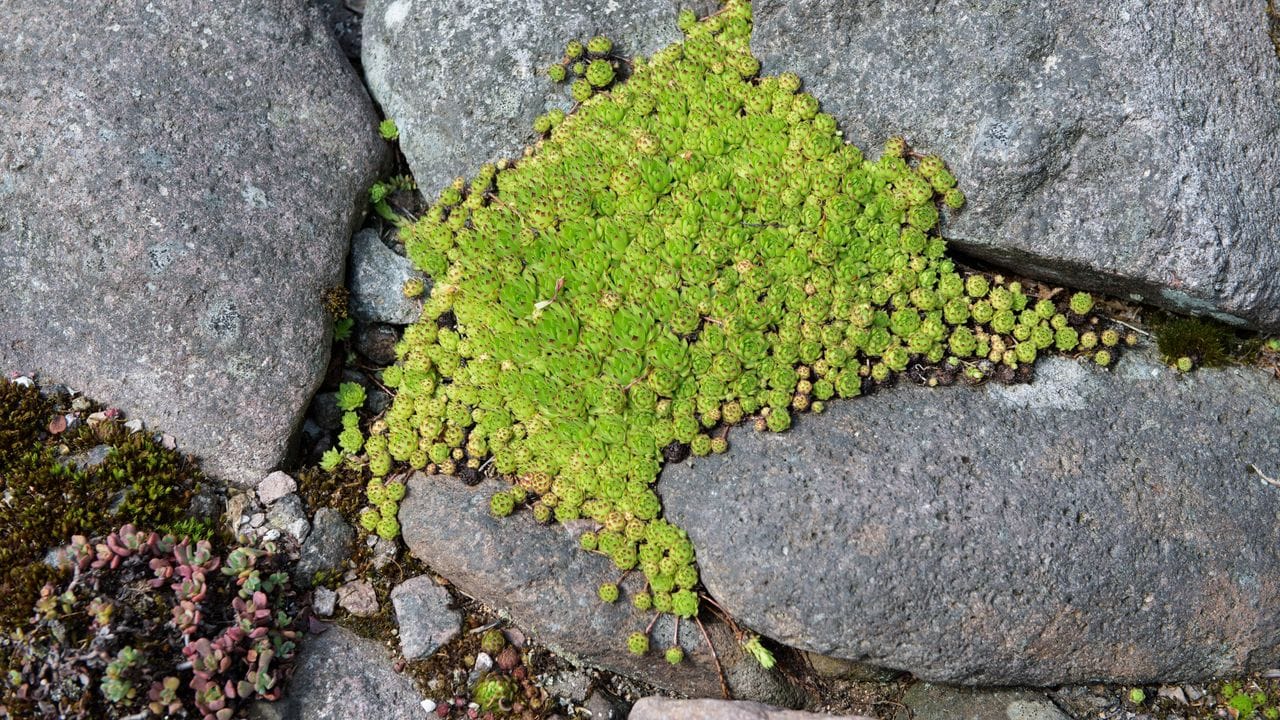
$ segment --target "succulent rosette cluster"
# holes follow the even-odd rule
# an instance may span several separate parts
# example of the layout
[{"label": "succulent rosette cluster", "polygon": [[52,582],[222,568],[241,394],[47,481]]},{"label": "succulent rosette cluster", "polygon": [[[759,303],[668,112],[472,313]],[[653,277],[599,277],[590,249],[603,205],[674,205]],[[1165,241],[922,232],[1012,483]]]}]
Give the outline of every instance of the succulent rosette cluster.
[{"label": "succulent rosette cluster", "polygon": [[296,647],[292,613],[296,608],[288,576],[280,571],[272,546],[234,548],[224,558],[216,554],[210,542],[143,531],[127,525],[95,542],[77,535],[61,554],[73,572],[66,584],[44,586],[28,628],[0,640],[0,651],[10,671],[0,698],[11,706],[41,716],[77,718],[175,716],[228,720],[250,701],[278,699]]},{"label": "succulent rosette cluster", "polygon": [[[589,87],[572,113],[552,111],[536,121],[541,138],[519,161],[486,165],[469,181],[457,179],[422,217],[400,231],[408,257],[434,280],[420,321],[407,329],[381,379],[396,395],[385,415],[371,424],[365,445],[373,477],[385,477],[394,462],[445,474],[490,467],[513,484],[490,499],[492,514],[504,517],[526,506],[539,522],[593,521],[582,548],[607,556],[620,571],[641,571],[647,586],[633,600],[637,608],[693,618],[699,607],[695,550],[683,530],[665,521],[654,483],[672,447],[687,447],[696,456],[727,450],[727,427],[751,417],[762,430],[785,431],[797,411],[820,410],[828,399],[852,397],[915,366],[940,367],[977,382],[1001,367],[1028,365],[1044,352],[1076,350],[1092,301],[1086,295],[1060,302],[1029,297],[1018,283],[957,270],[938,228],[966,199],[941,157],[913,153],[901,138],[891,138],[875,160],[842,139],[835,121],[792,73],[763,77],[748,45],[751,27],[750,3],[735,0],[704,20],[680,13],[684,41],[632,62],[624,83],[601,65],[613,48],[607,41],[573,42],[549,73],[555,81],[577,73]],[[598,592],[605,603],[619,599],[618,585],[607,583]]]}]

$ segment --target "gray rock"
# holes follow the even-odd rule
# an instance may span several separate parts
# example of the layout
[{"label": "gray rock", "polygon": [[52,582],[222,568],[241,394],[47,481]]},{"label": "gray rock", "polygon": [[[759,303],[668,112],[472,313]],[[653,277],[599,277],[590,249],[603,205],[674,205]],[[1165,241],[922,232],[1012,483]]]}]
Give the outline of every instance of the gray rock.
[{"label": "gray rock", "polygon": [[816,720],[820,718],[828,718],[834,720],[872,720],[863,716],[843,716],[823,715],[800,711],[786,710],[755,702],[708,699],[683,700],[651,696],[638,700],[628,716],[628,720],[668,720],[675,717],[684,720]]},{"label": "gray rock", "polygon": [[371,559],[374,569],[381,570],[394,561],[399,551],[399,544],[397,541],[374,536],[370,536],[374,538],[374,542],[371,548]]},{"label": "gray rock", "polygon": [[257,494],[260,501],[264,504],[269,505],[297,490],[297,483],[292,477],[282,471],[276,471],[269,474],[258,483]]},{"label": "gray rock", "polygon": [[322,291],[341,282],[344,251],[365,202],[364,194],[387,156],[369,100],[317,15],[296,2],[166,0],[138,3],[15,0],[5,3],[6,41],[0,64],[0,276],[0,367],[30,367],[170,432],[185,451],[201,456],[207,471],[246,486],[282,463],[308,398],[319,383],[328,361],[330,322],[321,304]]},{"label": "gray rock", "polygon": [[334,613],[336,609],[337,597],[336,592],[324,586],[315,587],[312,598],[312,608],[318,617],[331,617]]},{"label": "gray rock", "polygon": [[586,698],[591,688],[593,679],[590,672],[580,669],[573,669],[556,673],[550,677],[544,678],[543,685],[549,694],[555,697],[565,698],[577,703],[582,703]]},{"label": "gray rock", "polygon": [[405,581],[393,588],[390,595],[399,629],[401,652],[407,660],[425,659],[459,634],[461,623],[461,614],[449,607],[451,599],[447,591],[428,576],[423,574]]},{"label": "gray rock", "polygon": [[387,247],[380,239],[377,230],[365,229],[353,236],[348,284],[351,292],[350,307],[353,316],[364,321],[405,325],[416,321],[421,314],[422,300],[405,298],[402,285],[410,278],[423,278],[422,274],[416,271],[408,259]]},{"label": "gray rock", "polygon": [[660,485],[667,517],[685,527],[695,543],[703,581],[719,602],[738,620],[786,644],[820,653],[908,671],[925,680],[966,684],[1050,685],[1097,681],[1123,682],[1220,677],[1275,666],[1280,650],[1280,574],[1280,489],[1264,484],[1246,466],[1280,471],[1280,383],[1263,371],[1241,368],[1175,373],[1145,351],[1131,351],[1109,372],[1064,358],[1044,360],[1030,385],[894,389],[830,406],[823,416],[802,416],[785,435],[734,430],[729,453],[665,468]]},{"label": "gray rock", "polygon": [[[552,108],[570,108],[567,88],[548,81],[543,69],[561,58],[567,40],[605,34],[614,40],[616,51],[626,55],[651,53],[681,38],[675,23],[676,5],[666,0],[637,0],[623,4],[609,0],[520,0],[516,2],[459,4],[433,0],[369,0],[365,17],[362,57],[371,93],[400,129],[400,145],[424,194],[432,198],[456,176],[471,176],[483,163],[517,155],[533,138],[531,127],[534,117]],[[689,4],[705,12],[716,6],[707,0],[697,0]]]},{"label": "gray rock", "polygon": [[266,523],[268,527],[286,533],[299,543],[304,541],[309,533],[310,525],[306,518],[304,503],[299,496],[291,493],[277,500],[267,511]]},{"label": "gray rock", "polygon": [[379,610],[379,605],[376,593],[373,587],[369,582],[362,580],[356,580],[344,584],[337,589],[337,599],[338,605],[351,614],[358,617],[371,617],[377,614]]},{"label": "gray rock", "polygon": [[1194,9],[1174,0],[1122,0],[1112,3],[973,3],[951,0],[923,7],[905,3],[756,0],[752,45],[766,72],[795,71],[855,144],[875,151],[889,135],[903,134],[918,151],[939,153],[953,169],[969,199],[968,207],[945,223],[944,233],[965,251],[1025,273],[1119,295],[1138,295],[1157,305],[1280,329],[1280,206],[1274,191],[1280,180],[1280,67],[1259,2],[1235,0]]},{"label": "gray rock", "polygon": [[[499,521],[488,514],[489,496],[506,484],[491,479],[471,488],[453,478],[412,475],[399,515],[403,538],[410,551],[464,593],[491,606],[508,610],[514,622],[555,652],[580,664],[587,664],[644,680],[665,689],[688,695],[719,695],[721,685],[710,655],[696,627],[683,622],[680,638],[687,660],[674,668],[652,654],[638,659],[625,650],[625,635],[645,628],[651,618],[632,609],[629,599],[643,584],[634,572],[622,583],[623,601],[610,605],[599,602],[595,592],[600,583],[615,580],[619,574],[606,557],[584,552],[564,525],[540,526],[525,511]],[[744,654],[723,624],[707,623],[734,695],[789,705],[800,704],[799,694],[776,673],[766,672]],[[653,627],[653,647],[664,649],[675,628],[667,615]]]},{"label": "gray rock", "polygon": [[305,636],[285,697],[277,703],[255,705],[255,711],[272,713],[264,716],[281,720],[349,720],[353,718],[376,718],[380,720],[422,720],[424,713],[421,706],[422,698],[411,678],[394,672],[391,658],[377,642],[365,639],[342,627],[331,624],[323,634]]},{"label": "gray rock", "polygon": [[814,653],[804,653],[809,665],[817,675],[830,678],[835,678],[857,682],[890,682],[902,674],[895,671],[839,658],[835,658]]},{"label": "gray rock", "polygon": [[316,573],[336,571],[350,557],[351,546],[355,538],[355,532],[346,522],[339,511],[332,508],[320,508],[313,517],[311,531],[303,545],[300,557],[292,573],[294,580],[304,587],[310,586]]},{"label": "gray rock", "polygon": [[338,431],[341,427],[341,419],[344,411],[337,404],[337,392],[324,392],[315,394],[309,414],[319,428],[329,431]]},{"label": "gray rock", "polygon": [[587,699],[584,706],[592,720],[622,720],[628,716],[631,706],[622,699],[602,688],[596,688]]},{"label": "gray rock", "polygon": [[901,701],[911,713],[899,712],[899,720],[1008,720],[1071,720],[1045,694],[1022,690],[993,690],[965,689],[927,683],[916,683],[907,692]]},{"label": "gray rock", "polygon": [[400,338],[399,332],[393,327],[385,324],[375,323],[357,325],[355,345],[357,350],[374,364],[383,366],[392,364],[396,361],[395,346]]}]

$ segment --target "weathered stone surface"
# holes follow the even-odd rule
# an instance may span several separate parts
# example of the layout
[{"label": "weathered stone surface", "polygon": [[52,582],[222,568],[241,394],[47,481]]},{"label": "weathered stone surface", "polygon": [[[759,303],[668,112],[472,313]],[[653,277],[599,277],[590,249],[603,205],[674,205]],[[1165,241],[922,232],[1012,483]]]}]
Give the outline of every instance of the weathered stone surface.
[{"label": "weathered stone surface", "polygon": [[835,720],[872,720],[863,716],[839,716],[782,709],[751,701],[730,701],[711,699],[699,699],[683,700],[653,696],[640,699],[631,710],[627,720],[668,720],[675,717],[684,720],[816,720],[820,718]]},{"label": "weathered stone surface", "polygon": [[622,720],[628,716],[631,705],[623,699],[603,688],[597,687],[586,700],[584,707],[590,714],[591,720]]},{"label": "weathered stone surface", "polygon": [[336,592],[321,585],[314,590],[312,602],[312,608],[317,615],[321,617],[329,617],[333,615],[336,609],[336,605],[337,597]]},{"label": "weathered stone surface", "polygon": [[282,471],[274,471],[264,478],[257,484],[257,494],[260,501],[264,504],[269,505],[297,490],[297,483],[291,476]]},{"label": "weathered stone surface", "polygon": [[[389,117],[396,119],[400,132],[400,145],[422,190],[430,198],[456,176],[471,176],[482,164],[503,157],[515,157],[534,137],[530,126],[536,116],[552,108],[568,109],[572,104],[565,87],[549,82],[543,70],[562,57],[566,41],[604,34],[615,40],[617,51],[625,55],[648,54],[681,38],[675,23],[677,6],[665,0],[639,0],[622,4],[611,0],[524,0],[495,3],[453,3],[442,0],[370,0],[365,14],[362,57],[370,90]],[[708,12],[716,3],[705,0],[685,4]]]},{"label": "weathered stone surface", "polygon": [[362,324],[357,324],[355,344],[357,350],[368,360],[377,365],[389,365],[395,362],[396,358],[394,349],[400,338],[400,334],[395,328],[388,325],[375,323],[371,324]]},{"label": "weathered stone surface", "polygon": [[365,321],[406,325],[416,321],[421,314],[422,300],[406,298],[403,293],[403,285],[411,278],[423,278],[422,274],[414,269],[408,259],[390,249],[380,240],[377,229],[364,229],[352,238],[349,285],[351,292],[350,309],[355,318]]},{"label": "weathered stone surface", "polygon": [[923,7],[907,3],[756,0],[752,45],[767,72],[795,71],[856,145],[875,149],[890,135],[902,133],[915,148],[944,156],[970,199],[967,208],[947,222],[943,231],[962,249],[1029,274],[1117,294],[1136,294],[1161,305],[1280,329],[1280,206],[1274,191],[1280,180],[1280,61],[1268,35],[1265,2],[1237,0],[1194,8],[1173,0],[1067,4],[1050,0],[1007,4],[944,2]]},{"label": "weathered stone surface", "polygon": [[371,617],[379,612],[379,605],[376,592],[369,582],[362,580],[356,580],[344,584],[337,589],[337,601],[340,607],[357,617]]},{"label": "weathered stone surface", "polygon": [[406,659],[415,660],[426,658],[457,635],[460,629],[461,615],[449,607],[451,599],[447,591],[426,574],[407,580],[393,588],[390,594],[398,624],[401,650]]},{"label": "weathered stone surface", "polygon": [[1157,362],[1147,351],[1127,352],[1111,372],[1064,359],[1043,360],[1032,385],[934,389],[907,386],[832,405],[822,416],[802,416],[785,435],[734,430],[729,453],[666,468],[659,486],[668,518],[686,528],[695,543],[703,580],[714,597],[741,622],[790,646],[911,672],[922,679],[965,684],[1058,684],[1098,680],[1125,682],[1206,678],[1273,666],[1280,658],[1280,493],[1245,468],[1249,462],[1275,476],[1280,466],[1280,382],[1257,369],[1202,370],[1183,376]]},{"label": "weathered stone surface", "polygon": [[888,682],[900,676],[899,672],[880,667],[808,652],[804,654],[809,665],[816,674],[822,677],[843,679],[858,682]]},{"label": "weathered stone surface", "polygon": [[[526,628],[542,643],[569,659],[642,679],[665,689],[687,695],[716,696],[722,691],[712,658],[695,625],[683,622],[680,638],[687,660],[673,668],[652,652],[640,659],[627,652],[624,639],[632,631],[644,629],[652,615],[643,615],[632,609],[629,598],[643,586],[634,572],[622,583],[623,599],[612,605],[602,603],[595,594],[599,583],[614,581],[620,574],[607,558],[580,550],[574,532],[562,525],[540,526],[525,512],[498,521],[488,513],[488,497],[506,484],[493,479],[471,488],[454,478],[416,474],[411,478],[399,515],[403,538],[410,551],[463,592],[491,606],[506,609],[519,627]],[[776,673],[763,671],[754,661],[746,657],[723,624],[706,623],[735,696],[792,706],[800,703],[799,694]],[[663,650],[675,631],[668,614],[653,627],[651,646]]]},{"label": "weathered stone surface", "polygon": [[310,531],[310,524],[307,519],[304,503],[298,495],[291,493],[282,497],[267,509],[266,516],[266,526],[292,537],[298,543],[304,542]]},{"label": "weathered stone surface", "polygon": [[329,626],[323,634],[305,636],[294,674],[287,687],[285,697],[277,703],[257,703],[255,717],[277,720],[349,720],[353,718],[376,718],[380,720],[421,720],[425,715],[420,704],[423,700],[410,677],[393,672],[391,658],[377,642],[365,639],[339,626]]},{"label": "weathered stone surface", "polygon": [[292,573],[294,580],[305,587],[310,587],[316,573],[333,571],[342,566],[350,556],[352,544],[355,538],[355,532],[336,509],[326,507],[317,511],[313,517],[311,530],[303,546],[299,560]]},{"label": "weathered stone surface", "polygon": [[907,710],[899,711],[897,720],[1070,720],[1045,694],[1022,690],[985,690],[965,689],[927,683],[916,683],[907,692],[901,701]]},{"label": "weathered stone surface", "polygon": [[36,370],[173,434],[182,449],[202,456],[206,470],[246,485],[278,466],[327,364],[329,322],[320,302],[323,289],[340,283],[347,242],[386,153],[369,100],[317,15],[295,2],[164,0],[142,3],[16,1],[5,3],[6,42],[0,56],[0,366]]}]

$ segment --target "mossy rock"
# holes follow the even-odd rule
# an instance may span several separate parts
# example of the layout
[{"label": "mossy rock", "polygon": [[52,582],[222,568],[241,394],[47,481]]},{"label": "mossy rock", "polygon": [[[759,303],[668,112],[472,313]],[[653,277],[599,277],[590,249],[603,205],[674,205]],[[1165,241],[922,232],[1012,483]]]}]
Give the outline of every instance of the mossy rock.
[{"label": "mossy rock", "polygon": [[[44,583],[58,576],[58,571],[44,562],[47,553],[68,543],[72,535],[101,536],[130,521],[144,527],[208,535],[210,526],[186,517],[192,499],[204,480],[191,459],[160,444],[148,433],[131,433],[116,421],[106,421],[91,428],[88,424],[54,437],[46,430],[55,410],[36,388],[0,378],[0,499],[0,534],[8,539],[0,548],[0,595],[13,601],[0,605],[0,628],[24,622]],[[100,463],[82,468],[66,461],[72,451],[101,445],[111,448]]]}]

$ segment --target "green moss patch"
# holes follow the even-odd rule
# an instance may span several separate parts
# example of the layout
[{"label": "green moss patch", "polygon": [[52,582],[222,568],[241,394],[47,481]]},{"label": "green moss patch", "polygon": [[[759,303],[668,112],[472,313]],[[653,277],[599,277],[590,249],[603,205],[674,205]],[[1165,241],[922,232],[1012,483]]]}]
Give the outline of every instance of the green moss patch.
[{"label": "green moss patch", "polygon": [[[131,433],[111,419],[58,434],[49,432],[50,422],[62,416],[38,390],[0,378],[0,534],[8,539],[0,548],[0,596],[7,599],[0,607],[0,631],[26,622],[43,585],[59,573],[42,561],[49,550],[63,546],[74,535],[101,536],[127,522],[155,528],[207,535],[208,529],[184,517],[191,499],[203,479],[190,459],[157,443],[148,433]],[[102,463],[81,469],[72,460],[73,455],[101,444],[111,448]]]},{"label": "green moss patch", "polygon": [[534,126],[543,137],[520,161],[486,166],[469,182],[459,179],[402,235],[409,258],[436,280],[421,321],[408,329],[381,381],[397,395],[384,417],[362,426],[352,408],[339,443],[350,468],[363,466],[372,477],[361,523],[384,536],[395,536],[395,465],[466,476],[490,468],[514,483],[492,499],[491,511],[500,517],[525,508],[540,522],[592,521],[582,547],[609,556],[621,572],[643,572],[648,588],[635,598],[617,598],[611,582],[601,588],[600,598],[693,619],[701,606],[694,550],[683,530],[665,521],[654,484],[665,461],[728,450],[727,428],[747,420],[761,430],[786,431],[795,412],[820,411],[830,399],[854,397],[903,376],[918,380],[1009,378],[1048,352],[1086,353],[1102,366],[1110,363],[1117,332],[1096,333],[1089,295],[1031,297],[1015,281],[957,270],[939,227],[965,200],[941,157],[913,151],[902,138],[891,138],[875,160],[841,139],[836,122],[793,74],[759,77],[759,62],[750,54],[751,10],[747,2],[734,1],[700,22],[686,11],[678,19],[686,39],[648,58],[622,62],[603,38],[571,43],[548,76],[573,82],[574,112],[545,114]]}]

